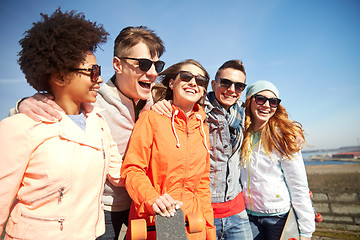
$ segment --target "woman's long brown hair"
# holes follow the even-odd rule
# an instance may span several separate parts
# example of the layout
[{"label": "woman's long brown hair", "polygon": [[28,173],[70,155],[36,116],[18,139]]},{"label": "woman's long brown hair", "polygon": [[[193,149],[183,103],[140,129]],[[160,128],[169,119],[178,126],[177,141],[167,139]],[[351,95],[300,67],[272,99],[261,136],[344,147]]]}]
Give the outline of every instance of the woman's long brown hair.
[{"label": "woman's long brown hair", "polygon": [[[296,139],[300,137],[304,139],[304,131],[300,123],[289,119],[288,114],[284,107],[280,104],[277,108],[275,113],[269,120],[261,131],[261,143],[264,148],[266,153],[269,154],[274,151],[280,154],[283,158],[285,157],[291,159],[294,153],[299,151],[298,145]],[[251,110],[251,103],[252,97],[248,97],[246,100],[244,105],[246,109],[245,112],[245,125],[244,140],[242,146],[242,165],[247,161],[251,146],[251,134],[253,130],[253,124]]]}]

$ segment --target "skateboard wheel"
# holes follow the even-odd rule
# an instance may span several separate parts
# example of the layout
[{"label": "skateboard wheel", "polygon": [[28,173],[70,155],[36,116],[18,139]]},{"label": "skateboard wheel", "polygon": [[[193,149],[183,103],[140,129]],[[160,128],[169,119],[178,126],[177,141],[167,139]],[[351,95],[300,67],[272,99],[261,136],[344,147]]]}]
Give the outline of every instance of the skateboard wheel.
[{"label": "skateboard wheel", "polygon": [[297,238],[290,238],[287,240],[297,240]]},{"label": "skateboard wheel", "polygon": [[315,222],[322,222],[323,218],[322,220],[322,215],[319,213],[315,213]]},{"label": "skateboard wheel", "polygon": [[190,213],[187,215],[188,227],[189,233],[195,233],[202,232],[204,228],[204,220],[201,213],[197,212],[195,213]]},{"label": "skateboard wheel", "polygon": [[130,224],[131,224],[131,239],[136,240],[143,240],[147,239],[147,228],[145,219],[134,219],[136,220],[132,220]]}]

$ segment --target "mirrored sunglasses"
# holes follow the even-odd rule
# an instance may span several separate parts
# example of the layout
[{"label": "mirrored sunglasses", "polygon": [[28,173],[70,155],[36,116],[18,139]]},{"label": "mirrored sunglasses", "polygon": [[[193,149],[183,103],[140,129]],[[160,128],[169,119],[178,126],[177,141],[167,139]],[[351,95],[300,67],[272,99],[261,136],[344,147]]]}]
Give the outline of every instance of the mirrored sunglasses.
[{"label": "mirrored sunglasses", "polygon": [[156,72],[159,73],[162,71],[165,65],[165,62],[158,60],[160,61],[153,61],[149,59],[141,58],[137,58],[123,57],[119,57],[119,59],[127,59],[134,60],[138,61],[139,69],[142,71],[146,72],[151,68],[152,64],[154,64]]},{"label": "mirrored sunglasses", "polygon": [[195,78],[196,83],[197,85],[202,87],[206,87],[208,83],[208,79],[205,77],[201,75],[194,75],[190,72],[186,71],[180,71],[179,73],[180,79],[181,81],[188,82]]},{"label": "mirrored sunglasses", "polygon": [[275,98],[268,98],[262,95],[253,95],[253,99],[254,98],[256,103],[259,105],[263,105],[267,102],[265,101],[269,101],[269,106],[273,108],[277,108],[279,105],[281,101],[281,99]]},{"label": "mirrored sunglasses", "polygon": [[234,82],[228,79],[224,78],[220,78],[220,85],[228,89],[229,88],[234,84],[235,88],[235,91],[239,93],[243,91],[247,85],[245,83],[239,82]]}]

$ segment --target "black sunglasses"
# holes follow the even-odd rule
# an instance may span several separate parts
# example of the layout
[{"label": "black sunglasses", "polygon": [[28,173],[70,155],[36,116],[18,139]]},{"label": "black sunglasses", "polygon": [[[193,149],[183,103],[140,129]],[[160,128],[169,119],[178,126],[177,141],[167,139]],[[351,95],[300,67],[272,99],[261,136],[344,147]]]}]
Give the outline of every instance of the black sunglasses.
[{"label": "black sunglasses", "polygon": [[92,65],[92,67],[90,68],[77,68],[71,69],[69,70],[82,71],[90,71],[90,77],[91,81],[95,83],[97,82],[99,77],[101,74],[101,66],[97,65]]},{"label": "black sunglasses", "polygon": [[234,82],[228,79],[224,78],[220,78],[220,85],[228,89],[229,88],[234,84],[235,88],[235,91],[239,93],[243,91],[247,85],[245,83],[239,82]]},{"label": "black sunglasses", "polygon": [[263,105],[267,102],[265,101],[269,101],[269,106],[273,108],[277,108],[281,101],[281,99],[275,98],[268,98],[262,95],[253,95],[254,98],[256,103],[259,105]]},{"label": "black sunglasses", "polygon": [[186,71],[180,71],[179,73],[180,79],[181,81],[188,82],[195,78],[196,83],[198,86],[205,87],[208,83],[208,79],[205,77],[201,75],[194,75],[190,72]]},{"label": "black sunglasses", "polygon": [[158,60],[160,61],[153,61],[149,59],[141,58],[137,58],[123,57],[119,57],[119,59],[127,59],[139,61],[138,62],[140,70],[146,72],[151,68],[152,64],[154,64],[156,72],[159,73],[162,71],[165,65],[165,62]]}]

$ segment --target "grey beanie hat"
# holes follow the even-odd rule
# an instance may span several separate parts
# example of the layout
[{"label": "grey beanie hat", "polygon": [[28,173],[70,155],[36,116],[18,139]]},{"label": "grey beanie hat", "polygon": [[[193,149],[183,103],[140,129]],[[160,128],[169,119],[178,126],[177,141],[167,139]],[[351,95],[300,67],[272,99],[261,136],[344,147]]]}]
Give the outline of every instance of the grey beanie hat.
[{"label": "grey beanie hat", "polygon": [[260,80],[255,82],[248,87],[246,91],[246,98],[247,98],[259,92],[263,91],[268,90],[274,93],[277,98],[279,98],[279,91],[275,86],[274,84],[268,81],[264,80]]}]

